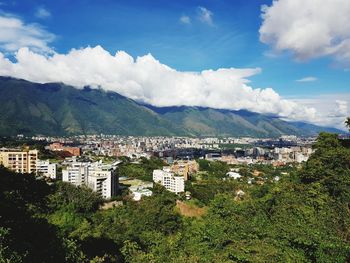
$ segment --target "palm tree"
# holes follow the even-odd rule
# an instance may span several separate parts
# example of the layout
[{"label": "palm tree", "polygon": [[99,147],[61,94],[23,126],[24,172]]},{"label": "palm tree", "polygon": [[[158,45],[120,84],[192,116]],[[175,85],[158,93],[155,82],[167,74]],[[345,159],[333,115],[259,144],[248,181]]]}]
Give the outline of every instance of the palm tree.
[{"label": "palm tree", "polygon": [[350,131],[350,117],[348,117],[345,122],[346,128],[347,126]]}]

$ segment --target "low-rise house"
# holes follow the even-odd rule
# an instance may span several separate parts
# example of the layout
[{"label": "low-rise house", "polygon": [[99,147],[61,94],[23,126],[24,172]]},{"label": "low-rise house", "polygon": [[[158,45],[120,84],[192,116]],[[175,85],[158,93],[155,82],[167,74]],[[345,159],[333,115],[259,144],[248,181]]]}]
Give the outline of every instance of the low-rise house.
[{"label": "low-rise house", "polygon": [[229,177],[234,179],[238,179],[242,177],[239,173],[231,171],[229,171],[226,175]]},{"label": "low-rise house", "polygon": [[146,188],[137,188],[139,189],[135,189],[130,192],[132,192],[133,200],[135,201],[139,201],[141,200],[143,196],[152,196],[153,192],[150,190]]}]

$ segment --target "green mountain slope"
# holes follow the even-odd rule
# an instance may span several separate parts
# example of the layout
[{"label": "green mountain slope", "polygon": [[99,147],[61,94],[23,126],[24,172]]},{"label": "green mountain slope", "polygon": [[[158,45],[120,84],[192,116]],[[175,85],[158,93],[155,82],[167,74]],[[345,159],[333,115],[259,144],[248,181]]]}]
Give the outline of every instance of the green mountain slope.
[{"label": "green mountain slope", "polygon": [[0,117],[0,135],[12,135],[20,133],[29,134],[37,134],[58,135],[103,133],[108,134],[135,135],[144,135],[181,134],[182,130],[177,127],[151,110],[139,104],[116,93],[95,89],[86,88],[81,90],[62,84],[55,83],[45,84],[38,84],[25,81],[8,78],[0,78],[0,108],[2,113]]},{"label": "green mountain slope", "polygon": [[142,105],[132,100],[113,92],[107,92],[101,89],[93,89],[89,88],[79,89],[59,83],[40,84],[6,77],[0,77],[0,135],[4,136],[20,134],[68,135],[81,134],[97,134],[101,133],[108,134],[133,135],[180,135],[203,136],[246,136],[269,137],[285,134],[306,135],[314,135],[321,131],[339,132],[339,130],[319,127],[311,124],[286,122],[278,118],[245,111],[234,111],[195,107],[171,107],[159,108]]},{"label": "green mountain slope", "polygon": [[191,135],[212,136],[244,136],[267,137],[276,137],[285,134],[304,136],[310,136],[315,135],[322,131],[341,133],[339,130],[332,128],[327,128],[305,123],[299,122],[294,123],[281,120],[279,118],[251,112],[243,110],[238,111],[222,110],[198,107],[172,107],[158,108],[149,106],[150,108],[175,124],[184,127]]}]

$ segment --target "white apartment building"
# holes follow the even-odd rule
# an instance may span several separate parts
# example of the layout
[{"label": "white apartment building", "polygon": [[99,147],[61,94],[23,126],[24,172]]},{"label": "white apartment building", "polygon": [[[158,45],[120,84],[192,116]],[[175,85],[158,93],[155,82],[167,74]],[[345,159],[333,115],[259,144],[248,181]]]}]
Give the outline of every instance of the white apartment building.
[{"label": "white apartment building", "polygon": [[86,185],[87,182],[88,170],[89,163],[81,162],[72,162],[66,167],[67,168],[62,170],[62,181],[71,183],[72,184],[76,186]]},{"label": "white apartment building", "polygon": [[168,167],[164,167],[163,170],[154,170],[153,173],[153,181],[160,184],[165,187],[168,191],[173,192],[177,194],[183,192],[184,192],[184,177],[182,176],[176,176],[174,173],[170,172],[170,168]]},{"label": "white apartment building", "polygon": [[85,185],[94,191],[100,194],[103,198],[108,199],[116,195],[118,190],[118,177],[116,173],[116,164],[107,165],[100,162],[91,163],[83,162],[71,162],[67,167],[67,168],[62,170],[62,180],[73,184],[77,186]]},{"label": "white apartment building", "polygon": [[50,178],[52,179],[56,179],[57,165],[58,164],[52,163],[50,163],[49,160],[37,160],[37,173]]},{"label": "white apartment building", "polygon": [[2,165],[7,168],[18,173],[37,173],[37,169],[36,164],[38,156],[38,150],[32,150],[26,149],[28,150],[13,149],[1,148],[0,151],[0,165]]},{"label": "white apartment building", "polygon": [[108,165],[100,163],[94,163],[89,166],[88,173],[88,177],[87,184],[89,188],[96,192],[100,194],[103,198],[108,199],[116,195],[118,190],[118,178],[116,174],[116,167],[112,165]]}]

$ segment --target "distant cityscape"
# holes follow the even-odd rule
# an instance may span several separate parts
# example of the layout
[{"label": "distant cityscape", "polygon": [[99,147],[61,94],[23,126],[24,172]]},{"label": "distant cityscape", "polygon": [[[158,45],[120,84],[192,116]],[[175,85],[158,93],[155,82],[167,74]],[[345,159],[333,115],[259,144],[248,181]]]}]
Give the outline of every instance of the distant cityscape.
[{"label": "distant cityscape", "polygon": [[[118,172],[118,166],[123,162],[123,158],[127,158],[136,164],[142,158],[158,157],[165,162],[163,168],[153,170],[153,182],[133,179],[129,191],[133,199],[138,201],[144,196],[152,196],[153,183],[161,184],[169,191],[179,194],[185,192],[185,182],[191,179],[191,175],[198,172],[199,166],[196,160],[219,161],[231,165],[242,165],[263,164],[275,167],[284,166],[289,164],[306,162],[313,152],[312,145],[315,141],[315,137],[301,138],[294,136],[283,136],[279,138],[261,139],[247,137],[241,138],[230,137],[226,138],[154,137],[144,137],[105,135],[101,134],[67,137],[56,137],[40,136],[26,137],[22,135],[18,135],[15,140],[21,141],[30,140],[44,145],[45,151],[53,152],[59,155],[59,159],[47,159],[40,157],[40,151],[29,147],[21,148],[0,148],[0,164],[9,169],[19,173],[33,173],[48,180],[61,180],[77,186],[85,186],[100,194],[104,199],[108,200],[116,196],[122,187],[119,183],[124,184],[131,180]],[[240,179],[240,169],[232,169],[227,174],[227,178]],[[190,193],[186,193],[186,198],[190,198]],[[252,177],[247,182],[251,183]]]}]

